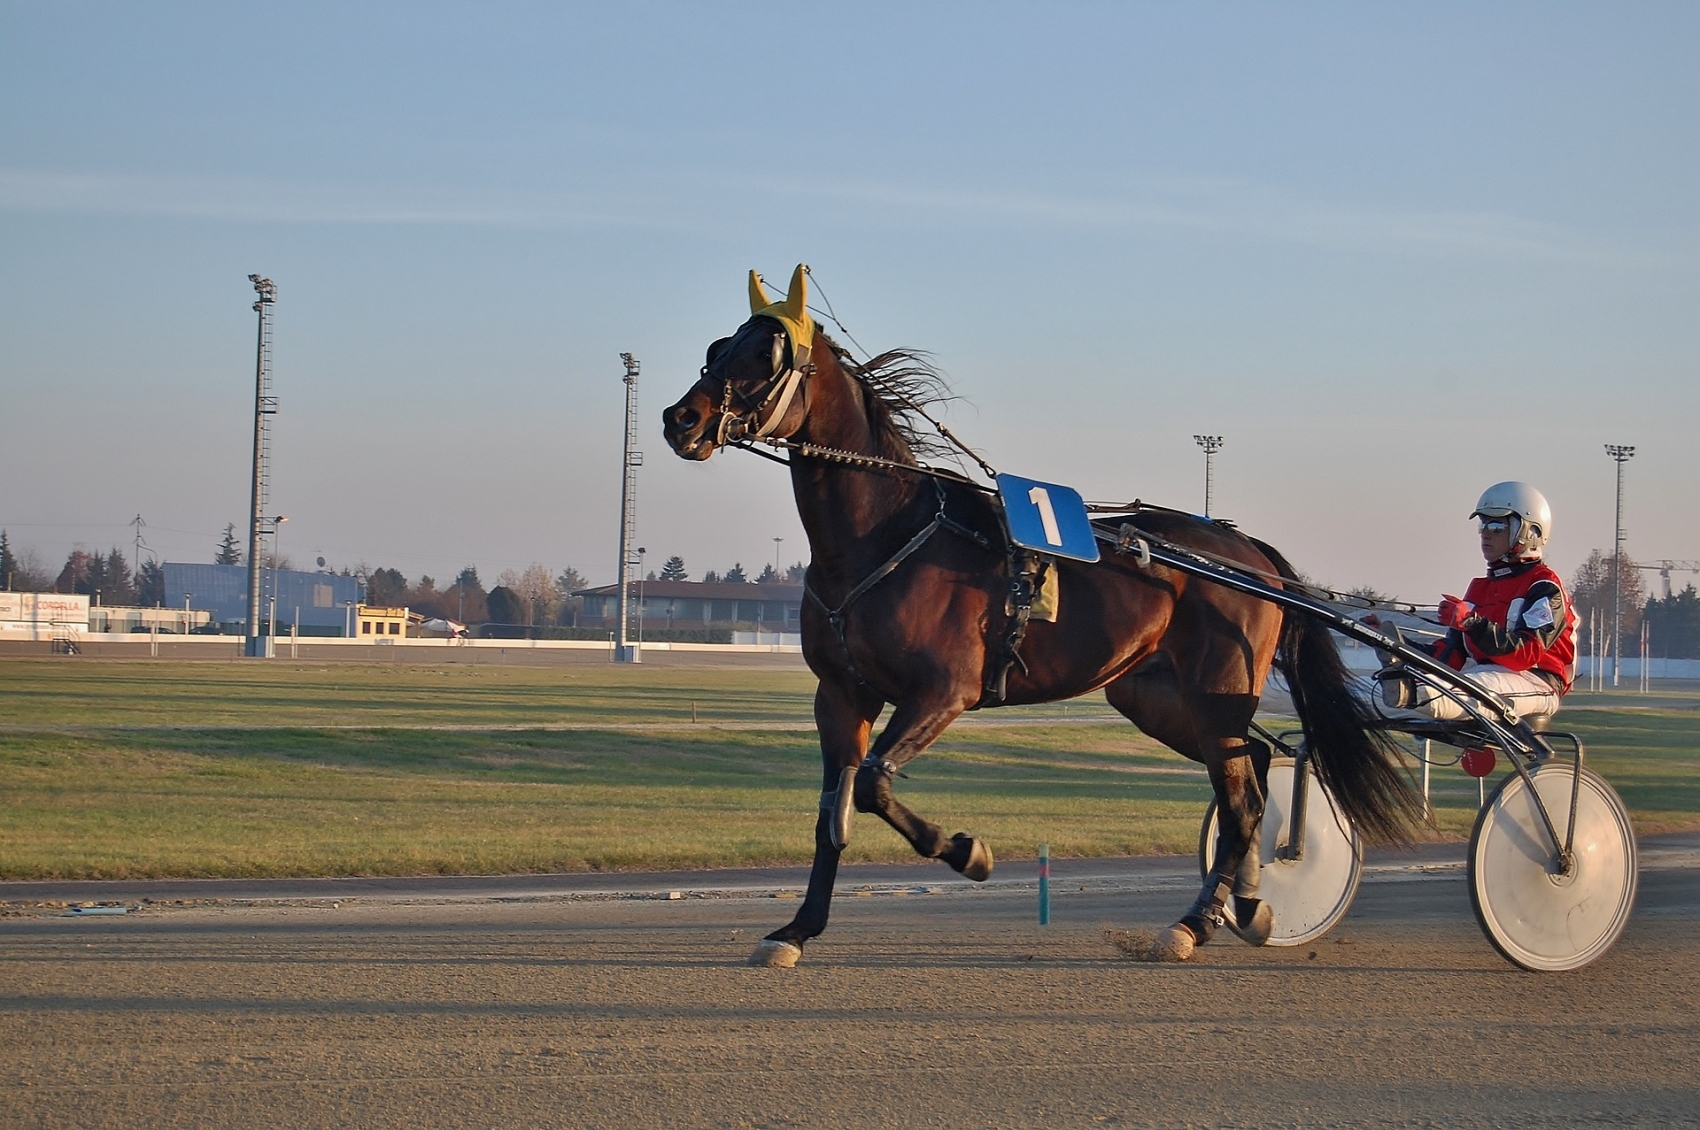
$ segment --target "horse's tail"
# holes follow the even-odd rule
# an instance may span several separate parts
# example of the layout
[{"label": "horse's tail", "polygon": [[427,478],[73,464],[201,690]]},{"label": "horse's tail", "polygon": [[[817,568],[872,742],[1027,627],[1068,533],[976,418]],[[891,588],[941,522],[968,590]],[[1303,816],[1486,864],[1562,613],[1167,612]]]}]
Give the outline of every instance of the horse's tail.
[{"label": "horse's tail", "polygon": [[[1378,720],[1370,704],[1351,692],[1349,675],[1329,628],[1319,620],[1290,609],[1285,613],[1277,658],[1319,776],[1355,826],[1370,839],[1398,842],[1409,840],[1409,828],[1422,820],[1423,800],[1401,763],[1398,747],[1387,731],[1373,724]],[[1257,545],[1286,580],[1299,581],[1298,573],[1275,549],[1259,541]]]}]

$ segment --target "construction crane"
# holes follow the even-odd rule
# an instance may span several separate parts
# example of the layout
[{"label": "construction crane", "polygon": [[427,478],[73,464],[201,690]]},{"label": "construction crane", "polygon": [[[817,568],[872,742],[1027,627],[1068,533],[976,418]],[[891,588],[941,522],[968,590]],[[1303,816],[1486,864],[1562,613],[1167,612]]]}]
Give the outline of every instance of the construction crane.
[{"label": "construction crane", "polygon": [[1639,569],[1658,572],[1662,580],[1663,598],[1667,600],[1671,598],[1671,573],[1674,571],[1700,574],[1700,561],[1662,559],[1653,561],[1636,563],[1635,567]]}]

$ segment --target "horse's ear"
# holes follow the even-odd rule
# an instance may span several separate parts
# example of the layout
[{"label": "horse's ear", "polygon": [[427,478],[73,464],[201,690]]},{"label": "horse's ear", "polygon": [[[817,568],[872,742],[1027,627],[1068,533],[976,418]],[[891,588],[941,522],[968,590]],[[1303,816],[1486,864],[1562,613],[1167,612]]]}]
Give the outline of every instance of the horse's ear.
[{"label": "horse's ear", "polygon": [[753,268],[749,273],[749,297],[752,314],[759,312],[772,304],[759,276]]},{"label": "horse's ear", "polygon": [[802,323],[808,316],[806,312],[806,266],[800,263],[794,271],[786,299],[781,308],[781,314],[796,323]]},{"label": "horse's ear", "polygon": [[729,336],[714,341],[707,349],[705,361],[705,367],[712,365],[715,360],[731,341]]}]

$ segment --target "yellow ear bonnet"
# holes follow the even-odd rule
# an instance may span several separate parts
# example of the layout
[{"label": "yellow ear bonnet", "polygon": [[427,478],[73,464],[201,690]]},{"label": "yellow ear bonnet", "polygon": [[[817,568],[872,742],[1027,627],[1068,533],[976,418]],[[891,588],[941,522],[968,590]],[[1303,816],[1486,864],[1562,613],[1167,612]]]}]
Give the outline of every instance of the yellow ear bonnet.
[{"label": "yellow ear bonnet", "polygon": [[750,309],[752,315],[760,312],[773,303],[767,294],[758,273],[752,269],[749,273],[749,289]]},{"label": "yellow ear bonnet", "polygon": [[770,317],[780,322],[790,338],[794,354],[800,356],[811,351],[815,325],[806,308],[807,290],[805,265],[799,264],[794,271],[786,298],[780,302],[771,301],[757,273],[752,269],[749,279],[749,293],[752,316],[758,315]]}]

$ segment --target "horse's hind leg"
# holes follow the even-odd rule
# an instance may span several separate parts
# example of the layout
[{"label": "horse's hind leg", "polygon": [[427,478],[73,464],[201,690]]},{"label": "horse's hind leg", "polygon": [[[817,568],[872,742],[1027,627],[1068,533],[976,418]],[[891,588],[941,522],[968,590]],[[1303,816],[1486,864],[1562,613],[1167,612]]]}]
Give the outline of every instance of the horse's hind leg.
[{"label": "horse's hind leg", "polygon": [[899,705],[874,746],[855,773],[854,800],[857,811],[877,814],[903,836],[917,853],[925,857],[940,859],[964,876],[977,882],[987,880],[995,864],[990,851],[982,842],[961,832],[948,836],[941,827],[923,818],[894,797],[892,781],[902,767],[919,755],[968,705],[935,697],[909,700]]},{"label": "horse's hind leg", "polygon": [[830,685],[823,681],[816,690],[815,715],[821,743],[823,782],[815,833],[815,852],[806,895],[791,923],[766,936],[751,956],[750,964],[768,966],[792,966],[800,957],[803,944],[825,931],[839,862],[847,838],[841,822],[849,779],[867,748],[871,727],[884,705],[879,699],[858,688]]},{"label": "horse's hind leg", "polygon": [[1256,695],[1224,693],[1185,693],[1172,666],[1165,658],[1137,673],[1124,676],[1105,689],[1108,701],[1149,735],[1206,767],[1215,793],[1219,833],[1211,872],[1205,878],[1198,898],[1175,925],[1197,943],[1207,942],[1224,919],[1223,909],[1230,894],[1235,898],[1236,933],[1256,945],[1266,940],[1274,922],[1268,908],[1256,897],[1261,863],[1257,852],[1270,750],[1247,733],[1257,702]]}]

